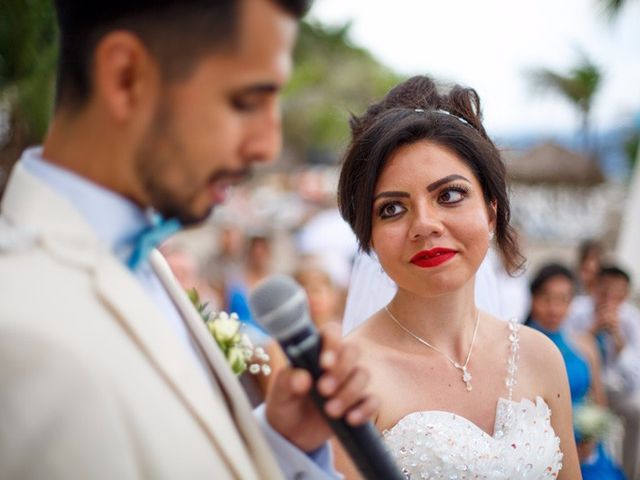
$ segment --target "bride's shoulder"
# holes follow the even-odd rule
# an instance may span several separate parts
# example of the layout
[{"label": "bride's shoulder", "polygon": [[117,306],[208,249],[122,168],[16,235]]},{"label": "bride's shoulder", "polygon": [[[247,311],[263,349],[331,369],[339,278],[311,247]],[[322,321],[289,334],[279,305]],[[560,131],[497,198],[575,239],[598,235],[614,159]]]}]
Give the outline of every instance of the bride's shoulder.
[{"label": "bride's shoulder", "polygon": [[548,362],[563,362],[560,352],[554,343],[545,335],[539,331],[525,325],[521,325],[520,328],[521,345],[522,355],[533,356],[534,360],[542,365],[548,364]]},{"label": "bride's shoulder", "polygon": [[534,329],[519,323],[515,320],[506,321],[492,316],[488,316],[491,331],[490,336],[498,339],[501,335],[508,343],[517,342],[518,347],[519,363],[529,368],[543,372],[549,368],[554,368],[559,365],[563,365],[563,360],[559,351],[553,342],[544,334]]},{"label": "bride's shoulder", "polygon": [[389,337],[388,330],[389,325],[385,318],[381,318],[380,313],[378,311],[346,336],[347,342],[357,346],[362,354],[381,359],[386,358],[385,353],[392,355],[395,349],[390,346],[388,341]]},{"label": "bride's shoulder", "polygon": [[562,356],[555,344],[544,334],[532,328],[521,324],[514,320],[506,321],[492,317],[489,322],[494,330],[489,333],[494,339],[501,336],[508,347],[508,352],[512,352],[513,344],[518,345],[515,349],[517,354],[518,380],[518,389],[525,398],[534,398],[539,395],[546,400],[552,396],[549,392],[557,391],[558,385],[566,384],[566,370]]},{"label": "bride's shoulder", "polygon": [[387,323],[380,311],[378,311],[365,320],[354,329],[347,334],[346,338],[356,342],[361,342],[374,341],[378,338],[381,329],[384,329]]},{"label": "bride's shoulder", "polygon": [[526,377],[541,385],[553,386],[556,382],[560,381],[565,373],[564,360],[559,350],[553,342],[544,334],[539,331],[525,325],[519,325],[518,330],[518,345],[519,363],[523,372],[526,373]]}]

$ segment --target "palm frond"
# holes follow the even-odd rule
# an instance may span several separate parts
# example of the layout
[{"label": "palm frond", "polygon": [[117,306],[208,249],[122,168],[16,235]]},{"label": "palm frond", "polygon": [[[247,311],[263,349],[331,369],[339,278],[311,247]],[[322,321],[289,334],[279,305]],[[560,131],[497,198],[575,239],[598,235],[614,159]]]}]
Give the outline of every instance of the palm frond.
[{"label": "palm frond", "polygon": [[599,88],[602,82],[602,74],[599,68],[584,56],[580,63],[573,68],[567,73],[560,73],[550,69],[544,68],[537,69],[530,72],[530,81],[533,86],[540,90],[545,90],[558,94],[562,96],[585,112],[590,110],[593,99]]},{"label": "palm frond", "polygon": [[626,2],[625,0],[601,0],[604,6],[605,10],[609,15],[611,17],[615,17],[622,9]]}]

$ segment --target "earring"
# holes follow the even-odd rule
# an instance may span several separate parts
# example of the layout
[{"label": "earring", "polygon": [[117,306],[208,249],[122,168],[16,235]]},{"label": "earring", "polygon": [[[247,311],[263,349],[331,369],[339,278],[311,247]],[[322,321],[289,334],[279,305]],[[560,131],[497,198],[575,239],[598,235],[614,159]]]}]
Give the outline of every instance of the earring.
[{"label": "earring", "polygon": [[495,233],[493,230],[491,231],[490,231],[488,235],[489,241],[492,241],[494,239]]}]

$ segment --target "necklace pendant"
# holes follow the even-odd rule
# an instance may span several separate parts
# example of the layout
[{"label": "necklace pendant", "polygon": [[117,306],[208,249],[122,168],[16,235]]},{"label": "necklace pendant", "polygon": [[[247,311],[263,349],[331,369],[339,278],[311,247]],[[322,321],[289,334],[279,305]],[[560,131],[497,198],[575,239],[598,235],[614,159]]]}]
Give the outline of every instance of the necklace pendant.
[{"label": "necklace pendant", "polygon": [[471,382],[472,376],[467,370],[466,366],[465,366],[463,367],[462,368],[462,379],[463,381],[466,385],[466,390],[471,392],[472,388]]},{"label": "necklace pendant", "polygon": [[401,329],[409,335],[425,346],[441,354],[457,369],[462,371],[462,381],[465,383],[466,389],[469,393],[472,389],[471,381],[472,377],[471,375],[467,370],[467,366],[469,362],[475,341],[480,319],[479,310],[476,314],[476,320],[472,338],[471,341],[464,365],[462,365],[455,361],[445,353],[414,333],[408,329],[392,314],[387,306],[383,307],[389,316],[398,326]]}]

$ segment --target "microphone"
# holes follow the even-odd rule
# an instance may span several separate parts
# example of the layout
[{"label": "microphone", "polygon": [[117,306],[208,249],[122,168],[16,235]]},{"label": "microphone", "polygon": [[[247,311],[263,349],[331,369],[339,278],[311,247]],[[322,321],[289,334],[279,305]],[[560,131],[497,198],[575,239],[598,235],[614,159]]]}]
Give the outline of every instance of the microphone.
[{"label": "microphone", "polygon": [[[260,283],[250,295],[249,303],[255,319],[279,342],[293,366],[303,368],[310,372],[315,382],[319,379],[323,372],[319,365],[319,358],[321,351],[321,338],[309,315],[306,295],[302,287],[289,277],[284,275],[274,275]],[[402,474],[388,452],[377,430],[371,421],[358,426],[351,426],[343,419],[334,419],[327,416],[323,409],[326,399],[318,393],[314,385],[310,395],[358,469],[366,480],[405,480],[406,477]]]}]

